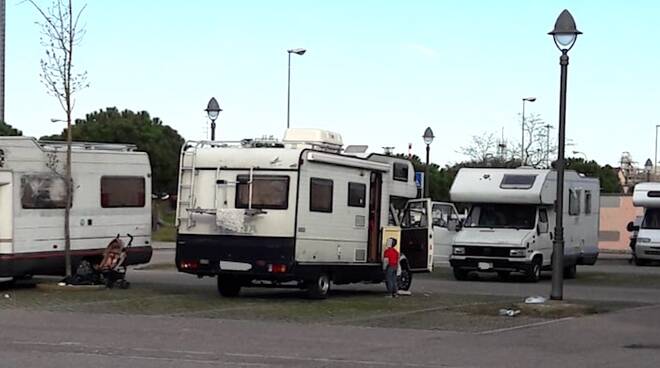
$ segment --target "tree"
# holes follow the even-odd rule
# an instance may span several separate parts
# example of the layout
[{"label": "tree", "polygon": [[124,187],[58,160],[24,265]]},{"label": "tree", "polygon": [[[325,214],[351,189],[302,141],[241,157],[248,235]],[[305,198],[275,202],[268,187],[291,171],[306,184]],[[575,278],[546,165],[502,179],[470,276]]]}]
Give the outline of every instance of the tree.
[{"label": "tree", "polygon": [[556,146],[553,139],[548,136],[550,126],[538,114],[531,114],[525,118],[524,132],[525,138],[525,146],[521,148],[524,153],[524,164],[534,167],[548,167],[550,162],[550,158],[556,151]]},{"label": "tree", "polygon": [[[157,192],[175,193],[177,189],[179,153],[184,141],[177,131],[166,125],[158,118],[151,118],[147,111],[137,112],[126,110],[119,112],[117,108],[113,107],[87,114],[85,119],[77,119],[71,133],[74,140],[80,141],[133,144],[137,146],[138,150],[148,152],[152,168],[152,191]],[[45,137],[40,139],[55,140],[60,140],[67,134],[66,129],[62,134]]]},{"label": "tree", "polygon": [[489,157],[495,156],[497,152],[498,144],[494,134],[485,132],[484,134],[472,136],[472,143],[466,146],[462,146],[459,150],[459,152],[468,157],[470,160],[483,162],[487,161]]},{"label": "tree", "polygon": [[21,136],[23,135],[21,131],[14,128],[10,125],[2,121],[0,121],[0,136]]},{"label": "tree", "polygon": [[586,176],[591,177],[599,178],[600,182],[601,192],[606,193],[620,193],[623,191],[617,175],[616,169],[615,169],[609,165],[601,166],[595,161],[586,161],[581,158],[566,158],[566,170],[573,170]]},{"label": "tree", "polygon": [[79,73],[75,71],[73,60],[74,50],[81,42],[85,32],[84,28],[79,26],[80,17],[86,6],[82,6],[80,10],[74,12],[72,0],[54,0],[48,8],[43,9],[33,0],[28,0],[38,12],[41,20],[38,24],[40,25],[42,34],[40,41],[45,50],[45,56],[40,62],[42,83],[46,86],[48,93],[56,97],[66,116],[67,128],[67,147],[65,168],[66,200],[64,226],[65,250],[65,270],[67,278],[71,276],[72,268],[71,262],[70,223],[70,211],[73,188],[71,174],[71,136],[72,114],[75,103],[74,94],[83,88],[87,87],[87,77],[86,72]]}]

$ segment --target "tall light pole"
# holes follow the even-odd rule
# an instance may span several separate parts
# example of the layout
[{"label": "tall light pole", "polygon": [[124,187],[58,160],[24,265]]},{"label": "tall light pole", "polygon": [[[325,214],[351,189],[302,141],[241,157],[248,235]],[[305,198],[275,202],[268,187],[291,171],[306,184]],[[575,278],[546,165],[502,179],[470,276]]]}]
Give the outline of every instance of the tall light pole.
[{"label": "tall light pole", "polygon": [[555,238],[552,256],[552,280],[551,299],[556,300],[563,300],[563,269],[564,245],[563,222],[564,177],[565,161],[564,155],[565,143],[566,92],[567,86],[567,67],[569,63],[568,51],[573,47],[578,35],[583,33],[577,30],[575,22],[572,16],[568,10],[564,10],[557,19],[554,28],[549,34],[553,36],[557,48],[561,51],[560,62],[561,69],[560,84],[559,119],[558,155],[556,168],[557,172],[556,215]]},{"label": "tall light pole", "polygon": [[5,23],[5,18],[6,0],[0,0],[0,121],[4,122],[5,114],[5,27],[6,21]]},{"label": "tall light pole", "polygon": [[219,104],[213,96],[209,101],[206,110],[208,116],[211,121],[211,141],[215,141],[215,131],[216,125],[215,121],[218,117],[220,112],[223,111],[219,106]]},{"label": "tall light pole", "polygon": [[658,149],[658,128],[660,127],[660,123],[656,125],[655,134],[655,149],[654,153],[655,153],[653,165],[654,175],[657,175],[657,167],[658,159],[657,155]]},{"label": "tall light pole", "polygon": [[550,129],[554,128],[551,124],[547,124],[544,126],[546,129],[546,164],[547,168],[550,168],[550,148]]},{"label": "tall light pole", "polygon": [[290,126],[290,97],[291,75],[291,54],[304,55],[307,50],[302,48],[297,48],[288,50],[287,49],[288,57],[288,72],[287,95],[287,130]]},{"label": "tall light pole", "polygon": [[430,145],[434,138],[433,130],[429,127],[427,127],[423,135],[423,140],[426,145],[426,162],[424,180],[424,197],[429,199],[429,176],[430,154]]},{"label": "tall light pole", "polygon": [[528,102],[532,102],[536,101],[536,97],[525,97],[527,98],[522,98],[522,114],[521,135],[521,166],[524,166],[526,162],[525,157],[524,139],[525,137],[525,103]]}]

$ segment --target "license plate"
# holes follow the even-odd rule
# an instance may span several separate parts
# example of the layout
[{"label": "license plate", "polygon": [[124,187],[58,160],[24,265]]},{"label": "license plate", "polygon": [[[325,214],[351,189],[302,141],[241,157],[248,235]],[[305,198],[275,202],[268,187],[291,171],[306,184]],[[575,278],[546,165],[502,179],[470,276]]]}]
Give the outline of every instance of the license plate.
[{"label": "license plate", "polygon": [[479,262],[478,265],[478,269],[481,270],[488,270],[492,268],[493,266],[493,264],[491,263],[483,262]]}]

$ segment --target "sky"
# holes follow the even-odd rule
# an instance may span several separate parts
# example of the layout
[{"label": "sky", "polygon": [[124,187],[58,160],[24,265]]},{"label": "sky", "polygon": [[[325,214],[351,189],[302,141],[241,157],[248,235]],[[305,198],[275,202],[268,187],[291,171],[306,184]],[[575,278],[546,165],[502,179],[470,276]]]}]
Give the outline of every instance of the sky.
[{"label": "sky", "polygon": [[[291,126],[327,129],[342,134],[345,144],[368,144],[372,151],[382,152],[382,146],[394,146],[397,152],[407,152],[410,142],[414,153],[423,156],[425,148],[421,136],[428,125],[436,136],[431,146],[431,161],[443,165],[467,159],[458,151],[475,137],[491,133],[519,142],[522,97],[537,97],[536,102],[526,104],[526,111],[557,127],[559,90],[559,52],[548,34],[561,10],[569,9],[582,33],[569,55],[566,137],[575,145],[567,147],[567,157],[575,150],[600,163],[618,165],[622,152],[628,151],[641,167],[647,158],[654,159],[655,125],[660,123],[660,3],[652,1],[516,1],[510,0],[362,1],[152,0],[88,0],[83,16],[86,34],[74,57],[78,71],[87,71],[90,87],[77,93],[74,117],[82,118],[88,113],[109,107],[149,112],[177,130],[186,139],[206,139],[209,123],[204,110],[210,97],[217,97],[223,110],[217,122],[216,139],[231,140],[269,135],[282,138],[286,125],[287,81],[287,49],[302,47],[308,50],[303,56],[292,56],[291,97]],[[56,99],[48,94],[39,77],[41,59],[44,55],[36,10],[23,0],[6,0],[6,122],[34,137],[61,132],[61,126],[49,119],[65,116]],[[36,0],[46,6],[51,0]],[[85,2],[74,0],[77,7]]]}]

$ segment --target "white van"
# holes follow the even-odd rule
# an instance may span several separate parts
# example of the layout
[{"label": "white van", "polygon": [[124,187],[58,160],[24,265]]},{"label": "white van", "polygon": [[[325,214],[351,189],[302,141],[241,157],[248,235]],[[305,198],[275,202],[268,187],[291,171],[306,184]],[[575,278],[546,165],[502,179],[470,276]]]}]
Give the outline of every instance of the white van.
[{"label": "white van", "polygon": [[[556,171],[526,168],[511,169],[464,168],[459,170],[450,191],[452,202],[468,204],[471,208],[462,228],[455,237],[450,262],[456,279],[465,280],[469,271],[485,271],[496,272],[504,279],[512,272],[523,271],[530,281],[538,281],[542,268],[551,268],[555,223]],[[564,253],[565,277],[575,278],[577,264],[595,264],[598,254],[599,206],[599,179],[584,177],[573,171],[565,171],[564,232],[565,246]]]},{"label": "white van", "polygon": [[[66,146],[61,142],[44,143],[29,137],[0,137],[0,277],[4,278],[34,275],[64,275],[64,214],[66,189],[62,164],[65,160]],[[98,264],[108,243],[119,234],[131,233],[135,239],[128,253],[127,264],[139,264],[149,262],[152,253],[151,240],[151,170],[147,153],[134,151],[134,146],[119,144],[74,143],[72,151],[72,178],[74,187],[70,218],[72,264],[74,268],[83,258]]]},{"label": "white van", "polygon": [[627,230],[637,234],[635,238],[630,240],[634,241],[633,254],[633,258],[636,265],[644,265],[649,261],[656,261],[660,260],[660,183],[651,182],[647,183],[640,183],[635,186],[633,196],[633,205],[637,207],[643,207],[644,213],[641,221],[631,221],[628,225]]}]

